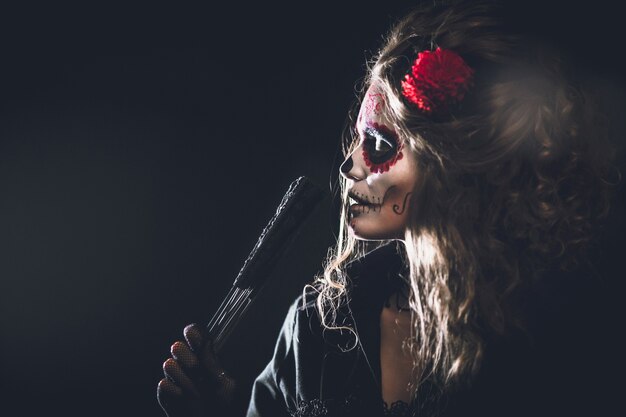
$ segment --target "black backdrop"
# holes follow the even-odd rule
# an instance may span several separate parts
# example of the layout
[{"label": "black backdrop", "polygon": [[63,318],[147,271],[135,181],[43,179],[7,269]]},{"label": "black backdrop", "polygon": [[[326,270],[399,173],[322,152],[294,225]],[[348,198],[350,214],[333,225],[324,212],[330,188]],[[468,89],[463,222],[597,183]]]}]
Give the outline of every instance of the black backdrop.
[{"label": "black backdrop", "polygon": [[[188,322],[207,322],[291,181],[304,174],[328,190],[339,161],[339,137],[347,111],[354,97],[354,86],[387,26],[411,6],[412,2],[288,2],[277,4],[235,2],[197,7],[174,4],[33,4],[1,12],[0,127],[0,318],[1,342],[0,415],[162,415],[154,393],[170,348]],[[566,2],[519,2],[520,21],[573,52],[592,85],[603,92],[613,138],[620,147],[624,144],[624,87],[619,15],[606,0],[575,8]],[[265,291],[223,353],[224,361],[245,388],[267,361],[288,304],[319,269],[336,227],[336,209],[327,200],[307,225]],[[619,292],[617,261],[604,263],[619,258],[625,230],[619,206],[599,252],[608,282]]]}]

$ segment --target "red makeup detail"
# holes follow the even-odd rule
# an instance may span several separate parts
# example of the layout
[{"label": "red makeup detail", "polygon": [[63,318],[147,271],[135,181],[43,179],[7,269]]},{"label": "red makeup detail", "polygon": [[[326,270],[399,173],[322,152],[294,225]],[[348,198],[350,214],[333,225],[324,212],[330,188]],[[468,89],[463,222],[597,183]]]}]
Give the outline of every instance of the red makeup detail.
[{"label": "red makeup detail", "polygon": [[[400,141],[397,134],[392,130],[385,126],[377,123],[370,123],[364,131],[363,157],[365,163],[369,168],[372,173],[381,173],[386,172],[400,160],[404,157],[402,152],[403,145]],[[383,139],[390,149],[379,154],[374,153],[374,149],[369,142]]]},{"label": "red makeup detail", "polygon": [[371,92],[367,95],[366,104],[365,102],[366,115],[370,115],[374,114],[376,115],[380,115],[385,104],[384,96],[380,93]]},{"label": "red makeup detail", "polygon": [[403,158],[403,152],[398,152],[394,158],[386,162],[379,164],[372,163],[368,158],[366,151],[363,151],[363,155],[366,163],[372,173],[380,173],[387,172],[395,163]]},{"label": "red makeup detail", "polygon": [[369,118],[375,115],[380,115],[385,105],[385,100],[383,94],[374,92],[369,92],[366,97],[364,103],[364,114],[362,112],[359,116],[359,121],[360,123],[364,115]]}]

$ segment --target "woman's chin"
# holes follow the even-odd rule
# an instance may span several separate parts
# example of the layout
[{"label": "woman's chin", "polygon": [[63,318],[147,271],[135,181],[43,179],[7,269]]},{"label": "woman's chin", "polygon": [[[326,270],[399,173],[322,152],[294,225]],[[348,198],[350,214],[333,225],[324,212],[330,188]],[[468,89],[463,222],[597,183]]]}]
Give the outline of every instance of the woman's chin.
[{"label": "woman's chin", "polygon": [[349,232],[356,240],[384,240],[399,239],[403,234],[395,228],[385,227],[380,226],[390,226],[388,225],[381,225],[380,222],[373,221],[370,219],[362,218],[366,216],[360,216],[350,219],[349,224]]}]

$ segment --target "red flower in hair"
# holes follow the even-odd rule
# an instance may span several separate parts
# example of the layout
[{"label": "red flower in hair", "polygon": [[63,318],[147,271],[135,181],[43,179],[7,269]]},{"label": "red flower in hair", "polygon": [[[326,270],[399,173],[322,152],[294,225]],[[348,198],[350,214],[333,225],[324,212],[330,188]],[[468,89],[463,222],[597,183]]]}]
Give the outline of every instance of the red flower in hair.
[{"label": "red flower in hair", "polygon": [[411,72],[405,75],[405,79],[401,83],[404,96],[426,114],[431,114],[446,110],[449,104],[456,103],[463,99],[470,86],[474,72],[459,55],[452,51],[438,48],[434,51],[426,51],[420,52],[412,67]]}]

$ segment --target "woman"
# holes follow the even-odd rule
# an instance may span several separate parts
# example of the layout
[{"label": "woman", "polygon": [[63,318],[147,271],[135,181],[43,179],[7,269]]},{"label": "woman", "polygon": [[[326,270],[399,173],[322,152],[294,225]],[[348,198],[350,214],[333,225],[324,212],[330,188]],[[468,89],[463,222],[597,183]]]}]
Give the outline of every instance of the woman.
[{"label": "woman", "polygon": [[[540,379],[549,374],[531,342],[541,332],[542,310],[531,303],[549,292],[556,271],[570,271],[579,265],[596,224],[608,211],[608,150],[591,104],[553,49],[513,31],[504,10],[490,3],[460,2],[419,8],[395,24],[367,73],[359,112],[348,130],[346,160],[341,166],[343,199],[340,237],[322,275],[291,305],[271,361],[255,382],[248,416],[453,415],[563,415],[551,407],[563,398]],[[231,381],[220,369],[198,327],[190,326],[184,331],[188,343],[177,342],[164,366],[166,377],[159,383],[159,401],[170,416],[208,413],[231,393]],[[176,411],[193,404],[197,411]],[[548,401],[548,408],[537,410],[539,403]]]}]

